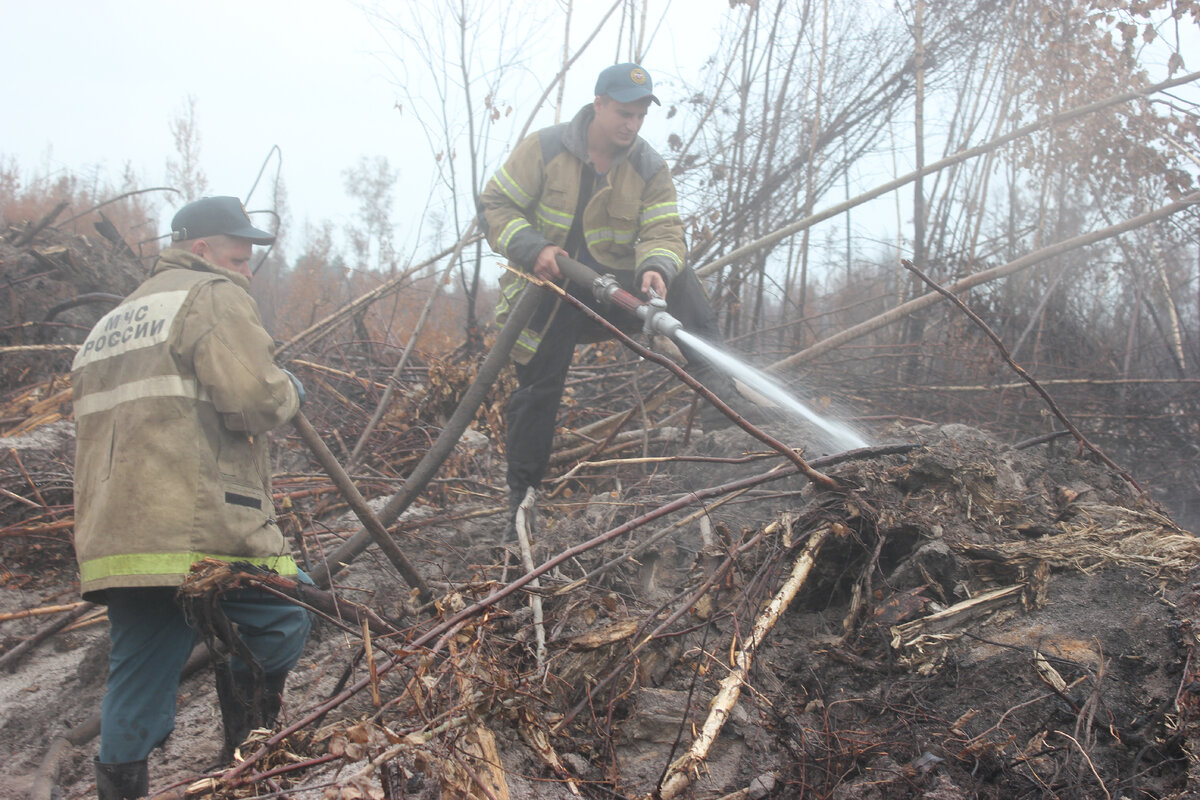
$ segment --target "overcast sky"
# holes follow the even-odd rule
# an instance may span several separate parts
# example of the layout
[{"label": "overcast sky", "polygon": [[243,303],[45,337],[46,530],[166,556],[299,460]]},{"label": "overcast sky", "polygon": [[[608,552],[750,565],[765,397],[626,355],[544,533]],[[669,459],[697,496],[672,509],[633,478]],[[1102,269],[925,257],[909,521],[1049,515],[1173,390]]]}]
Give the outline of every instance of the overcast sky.
[{"label": "overcast sky", "polygon": [[83,0],[0,0],[6,32],[0,63],[0,156],[16,160],[28,177],[66,170],[86,174],[97,167],[115,183],[130,162],[144,185],[162,185],[174,147],[167,123],[186,108],[188,95],[194,96],[201,137],[201,158],[212,192],[245,196],[273,144],[279,145],[295,222],[347,214],[340,174],[363,154],[389,154],[399,136],[400,116],[395,110],[395,94],[378,62],[379,39],[360,10],[341,0],[304,2],[211,0],[202,4],[157,0],[121,0],[109,4]]},{"label": "overcast sky", "polygon": [[[143,187],[166,184],[166,161],[176,155],[168,123],[186,110],[189,95],[193,97],[201,141],[201,161],[212,193],[245,196],[273,145],[279,145],[294,230],[327,219],[340,228],[350,222],[356,205],[344,192],[344,172],[365,156],[385,155],[401,174],[399,207],[417,196],[422,203],[434,189],[433,153],[400,82],[416,85],[424,56],[349,0],[210,0],[202,4],[159,0],[42,0],[0,0],[6,34],[0,65],[0,159],[16,161],[27,179],[67,171],[119,183],[126,164],[132,165]],[[570,110],[587,101],[596,70],[614,61],[612,47],[597,44],[572,72],[566,105]],[[669,89],[671,72],[681,60],[674,27],[658,33],[653,54],[662,71],[651,71],[661,87]],[[530,0],[514,23],[536,24],[538,13],[561,20],[561,8],[555,0]],[[725,0],[701,0],[713,31],[727,8]],[[574,46],[590,31],[586,14],[599,15],[598,9],[576,10]],[[550,64],[560,57],[561,22],[557,22],[544,58]],[[683,35],[683,60],[702,58],[694,32]],[[554,72],[543,76],[526,70],[525,80],[540,89]],[[529,112],[518,108],[506,130],[509,136]],[[163,194],[159,207],[167,220],[176,203]],[[247,206],[267,205],[270,193],[260,190]],[[399,228],[415,215],[398,207]],[[291,236],[293,257],[301,235]],[[506,140],[497,145],[501,153],[512,145]],[[398,52],[412,63],[400,66]]]}]

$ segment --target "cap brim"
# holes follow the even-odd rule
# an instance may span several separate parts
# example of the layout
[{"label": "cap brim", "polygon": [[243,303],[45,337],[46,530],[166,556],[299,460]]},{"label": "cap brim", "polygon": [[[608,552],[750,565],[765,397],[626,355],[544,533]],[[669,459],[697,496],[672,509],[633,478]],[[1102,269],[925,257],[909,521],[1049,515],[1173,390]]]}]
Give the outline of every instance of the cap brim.
[{"label": "cap brim", "polygon": [[252,244],[265,245],[274,243],[276,236],[247,224],[242,228],[235,231],[231,231],[224,234],[232,237],[249,240]]},{"label": "cap brim", "polygon": [[633,87],[629,89],[609,91],[608,96],[617,101],[623,103],[634,102],[642,99],[649,98],[655,104],[661,106],[661,101],[653,94]]}]

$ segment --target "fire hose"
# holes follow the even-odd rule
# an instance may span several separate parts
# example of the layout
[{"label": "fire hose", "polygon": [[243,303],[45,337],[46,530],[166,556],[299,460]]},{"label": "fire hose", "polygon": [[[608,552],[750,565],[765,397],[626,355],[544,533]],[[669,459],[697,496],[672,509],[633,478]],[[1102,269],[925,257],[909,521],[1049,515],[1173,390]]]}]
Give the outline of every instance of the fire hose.
[{"label": "fire hose", "polygon": [[[544,292],[532,286],[522,293],[481,366],[474,381],[468,388],[459,404],[434,443],[412,471],[404,485],[376,515],[381,526],[390,525],[407,509],[433,478],[441,465],[449,456],[502,369],[520,333],[529,322]],[[370,529],[365,526],[349,538],[322,564],[316,566],[311,576],[318,586],[328,587],[332,572],[349,563],[369,546],[373,539]]]},{"label": "fire hose", "polygon": [[660,334],[673,339],[683,326],[680,321],[667,312],[666,300],[655,295],[649,300],[642,300],[620,286],[614,276],[599,274],[580,262],[560,255],[556,261],[560,270],[568,279],[578,284],[590,287],[597,302],[616,305],[642,320],[646,334]]},{"label": "fire hose", "polygon": [[[326,562],[315,567],[311,576],[319,586],[328,587],[332,572],[349,563],[372,543],[382,539],[383,529],[394,522],[416,499],[451,453],[505,364],[519,334],[527,325],[539,303],[546,293],[538,287],[529,286],[521,294],[472,383],[433,445],[412,471],[404,485],[373,518],[359,516],[364,526],[341,545]],[[666,311],[666,301],[659,297],[645,302],[619,286],[615,278],[601,275],[575,260],[560,255],[557,260],[561,272],[571,281],[590,287],[599,301],[613,303],[642,319],[646,330],[673,337],[683,325]],[[312,432],[303,437],[315,449]],[[398,563],[397,567],[406,578],[410,573]],[[419,582],[407,581],[421,592]],[[394,548],[386,547],[385,552],[394,552]]]},{"label": "fire hose", "polygon": [[[404,485],[372,519],[367,515],[360,515],[364,527],[350,537],[322,564],[317,565],[312,572],[312,579],[323,588],[329,585],[331,573],[349,563],[373,542],[386,538],[386,527],[397,520],[425,488],[451,453],[502,369],[520,333],[528,323],[546,292],[538,287],[529,285],[521,294],[472,383],[433,445],[412,471]],[[666,301],[658,296],[644,301],[621,287],[613,276],[600,274],[574,259],[559,254],[556,263],[564,276],[573,282],[590,288],[598,302],[616,305],[642,320],[646,332],[674,338],[682,331],[682,323],[666,311]],[[809,467],[793,452],[778,443],[774,445],[787,451],[788,457],[800,464],[802,471],[812,479],[821,482],[830,480]],[[395,558],[398,548],[383,545],[402,575],[408,577],[411,573],[402,557]],[[407,581],[423,595],[424,587],[416,577]],[[310,439],[314,431],[304,438]]]}]

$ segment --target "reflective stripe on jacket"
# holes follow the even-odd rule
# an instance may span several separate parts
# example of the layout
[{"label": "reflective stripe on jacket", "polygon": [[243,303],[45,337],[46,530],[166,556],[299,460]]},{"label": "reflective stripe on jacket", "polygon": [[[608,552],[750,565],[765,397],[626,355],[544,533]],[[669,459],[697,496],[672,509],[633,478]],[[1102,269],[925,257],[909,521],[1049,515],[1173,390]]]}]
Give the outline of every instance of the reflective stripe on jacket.
[{"label": "reflective stripe on jacket", "polygon": [[194,562],[207,556],[255,563],[292,575],[297,569],[274,518],[266,432],[294,416],[300,401],[289,377],[273,363],[274,345],[262,324],[245,277],[216,266],[182,249],[167,249],[159,257],[148,280],[94,326],[75,358],[72,379],[77,432],[75,475],[75,543],[84,597],[114,587],[178,585]]},{"label": "reflective stripe on jacket", "polygon": [[[583,165],[588,161],[587,129],[595,114],[591,103],[580,110],[570,122],[543,129],[520,142],[501,169],[487,183],[480,200],[489,242],[495,251],[528,273],[538,254],[546,245],[564,246],[573,223],[579,195]],[[598,180],[583,213],[583,235],[590,254],[608,270],[635,274],[622,283],[639,286],[643,271],[655,268],[669,284],[685,263],[684,229],[677,208],[674,184],[664,159],[639,137]],[[514,300],[527,283],[520,277],[507,272],[500,278],[501,294],[496,313],[496,322],[502,325]],[[542,330],[525,329],[514,348],[513,359],[526,364],[539,345]]]}]

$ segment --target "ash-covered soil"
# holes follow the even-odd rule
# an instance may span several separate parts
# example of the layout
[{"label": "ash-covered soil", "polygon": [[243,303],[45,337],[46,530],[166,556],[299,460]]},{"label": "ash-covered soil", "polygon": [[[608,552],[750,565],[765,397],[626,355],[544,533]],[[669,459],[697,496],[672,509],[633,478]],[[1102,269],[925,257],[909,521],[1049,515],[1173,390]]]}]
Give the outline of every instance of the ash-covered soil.
[{"label": "ash-covered soil", "polygon": [[[1198,791],[1192,773],[1196,712],[1194,568],[1200,545],[1127,482],[1084,457],[1067,441],[1015,449],[961,425],[877,432],[876,440],[914,445],[902,452],[857,454],[822,467],[839,488],[819,489],[799,477],[766,475],[786,462],[738,430],[715,431],[548,484],[538,510],[532,558],[537,565],[606,532],[608,540],[562,559],[538,579],[412,648],[414,639],[524,575],[517,545],[503,539],[499,459],[479,436],[458,463],[493,469],[439,507],[419,505],[400,520],[402,548],[440,595],[434,614],[415,614],[409,590],[375,549],[337,576],[338,596],[368,606],[398,627],[397,635],[372,638],[376,694],[360,628],[348,622],[322,621],[289,684],[284,722],[309,721],[243,775],[257,776],[253,789],[195,788],[194,796],[242,797],[282,790],[294,798],[639,797],[651,793],[705,725],[711,700],[739,663],[747,669],[738,699],[677,797],[871,798],[1183,798]],[[53,636],[0,676],[0,732],[13,754],[0,765],[0,785],[14,798],[55,783],[62,798],[89,798],[95,740],[65,746],[57,737],[75,731],[100,707],[107,643],[103,622]],[[221,739],[210,670],[202,670],[182,684],[176,732],[150,759],[153,789],[195,782],[213,762]],[[0,613],[71,601],[69,550],[51,539],[41,544],[4,538]],[[803,551],[819,539],[810,572],[773,627],[756,644],[751,630]],[[305,536],[314,559],[357,527],[350,519],[329,517]],[[644,519],[683,495],[759,475],[765,479],[738,492],[717,491],[670,514]],[[3,622],[4,652],[46,623],[35,618]],[[70,440],[52,438],[43,459],[65,464]],[[62,753],[42,783],[35,780],[56,740]],[[266,777],[260,772],[300,762],[303,768]],[[341,684],[362,689],[334,704]],[[541,638],[530,602],[541,599]],[[763,458],[718,463],[751,452]],[[786,441],[802,433],[771,430]],[[279,448],[299,459],[293,441]]]}]

